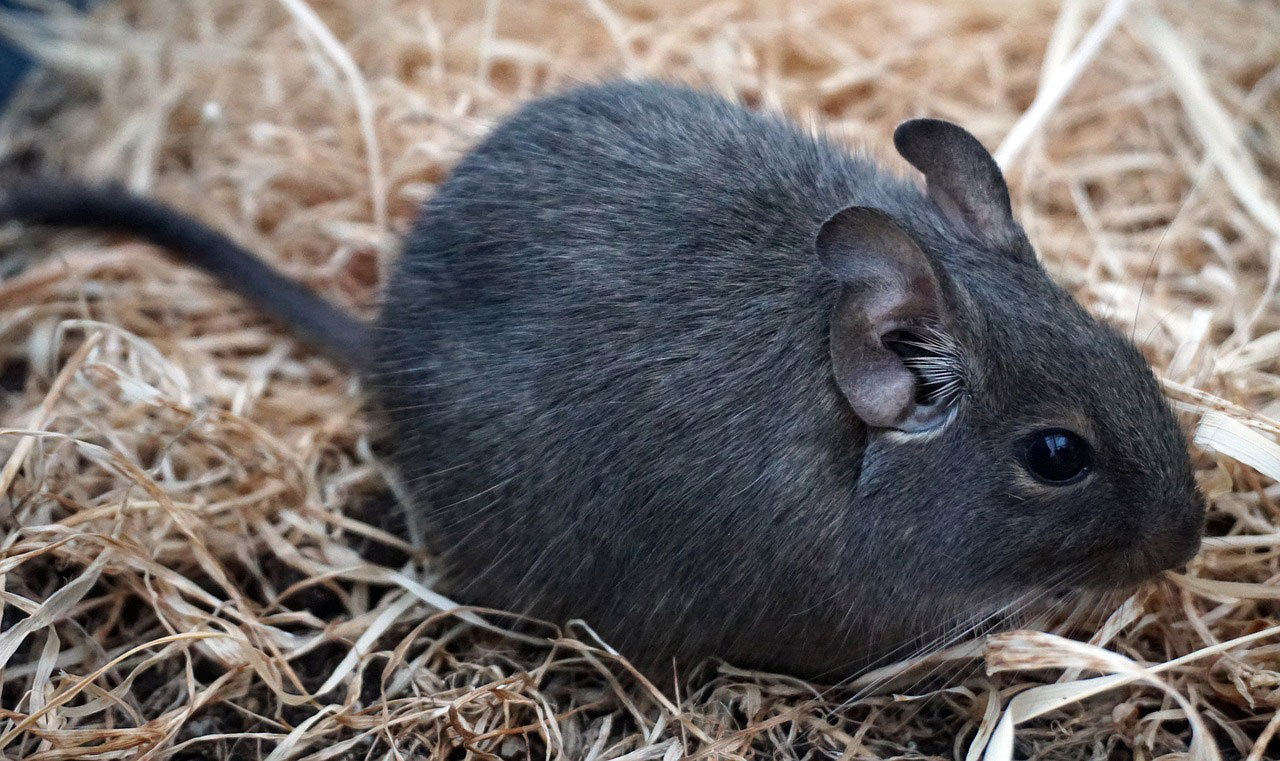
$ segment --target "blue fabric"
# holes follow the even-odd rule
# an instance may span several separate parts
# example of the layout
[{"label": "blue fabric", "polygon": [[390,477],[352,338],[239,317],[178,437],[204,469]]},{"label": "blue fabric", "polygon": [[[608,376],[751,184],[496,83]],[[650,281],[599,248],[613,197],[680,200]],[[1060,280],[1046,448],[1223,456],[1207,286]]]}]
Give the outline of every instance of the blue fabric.
[{"label": "blue fabric", "polygon": [[[33,61],[26,53],[2,36],[0,36],[0,111],[2,111],[32,65]],[[0,14],[24,13],[33,12],[19,0],[0,0]],[[62,0],[80,10],[84,10],[93,0]]]}]

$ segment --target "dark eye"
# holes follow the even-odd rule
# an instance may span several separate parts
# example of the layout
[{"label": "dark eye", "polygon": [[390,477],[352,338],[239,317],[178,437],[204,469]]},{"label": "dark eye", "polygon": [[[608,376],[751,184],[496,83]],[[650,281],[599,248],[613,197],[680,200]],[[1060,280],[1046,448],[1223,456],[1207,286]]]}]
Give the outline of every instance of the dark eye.
[{"label": "dark eye", "polygon": [[1063,485],[1077,481],[1091,468],[1092,460],[1088,444],[1078,435],[1066,429],[1046,429],[1032,434],[1024,445],[1023,461],[1028,470],[1041,481],[1053,485]]}]

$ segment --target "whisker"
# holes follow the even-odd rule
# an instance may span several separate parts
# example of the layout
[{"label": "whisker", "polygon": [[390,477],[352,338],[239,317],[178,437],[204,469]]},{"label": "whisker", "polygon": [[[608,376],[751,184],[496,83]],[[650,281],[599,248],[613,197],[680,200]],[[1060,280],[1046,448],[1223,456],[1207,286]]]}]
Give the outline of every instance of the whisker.
[{"label": "whisker", "polygon": [[1213,163],[1209,161],[1203,161],[1190,189],[1183,197],[1177,210],[1169,223],[1162,232],[1149,260],[1143,278],[1135,308],[1130,340],[1136,342],[1136,330],[1147,286],[1152,276],[1158,256],[1169,233],[1177,224],[1204,180],[1210,175]]},{"label": "whisker", "polygon": [[[919,665],[908,661],[938,656],[968,634],[977,640],[1016,621],[1040,623],[1042,627],[1052,620],[1057,609],[1063,607],[1073,601],[1070,597],[1054,601],[1047,610],[1032,618],[1025,616],[1033,606],[1075,584],[1087,571],[1083,568],[1070,568],[1046,585],[1018,596],[1008,603],[986,614],[944,624],[949,627],[947,633],[916,648],[911,656],[882,668],[883,674],[874,677],[851,696],[826,712],[827,718],[850,707],[894,680],[903,676]],[[936,676],[952,659],[942,659],[905,686],[909,690]],[[822,693],[824,698],[836,689],[868,679],[865,675],[837,684]]]}]

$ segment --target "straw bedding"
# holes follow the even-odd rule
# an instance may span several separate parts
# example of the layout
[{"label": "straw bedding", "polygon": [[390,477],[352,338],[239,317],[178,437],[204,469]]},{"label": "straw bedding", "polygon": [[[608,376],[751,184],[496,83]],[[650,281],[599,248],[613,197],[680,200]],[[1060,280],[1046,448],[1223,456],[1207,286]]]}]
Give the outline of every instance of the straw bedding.
[{"label": "straw bedding", "polygon": [[655,686],[641,680],[583,624],[523,627],[497,613],[449,611],[431,589],[431,569],[383,519],[394,505],[351,374],[312,355],[216,284],[133,241],[5,228],[0,289],[0,602],[0,752],[7,758],[583,759],[766,758],[1034,758],[1278,758],[1280,718],[1280,446],[1280,298],[1280,7],[1241,1],[990,4],[814,0],[548,0],[280,0],[116,0],[85,21],[60,15],[41,28],[8,16],[0,30],[32,47],[45,65],[0,126],[6,169],[39,167],[120,180],[198,214],[348,309],[371,315],[382,273],[417,205],[496,120],[532,95],[615,74],[656,75],[704,85],[762,108],[779,109],[906,168],[887,148],[896,121],[925,113],[959,121],[1000,152],[1021,218],[1052,272],[1095,311],[1130,331],[1152,361],[1194,435],[1198,475],[1212,502],[1204,550],[1191,566],[1055,634],[1012,633],[964,647],[881,690],[878,675],[833,691],[713,663]]}]

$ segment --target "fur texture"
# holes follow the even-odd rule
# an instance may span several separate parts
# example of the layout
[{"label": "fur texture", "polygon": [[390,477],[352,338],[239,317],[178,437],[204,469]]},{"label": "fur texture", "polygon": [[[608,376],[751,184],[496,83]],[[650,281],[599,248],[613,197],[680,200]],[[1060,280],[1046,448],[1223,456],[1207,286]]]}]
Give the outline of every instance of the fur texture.
[{"label": "fur texture", "polygon": [[[1186,560],[1196,545],[1204,506],[1193,482],[1182,434],[1139,352],[1053,284],[1017,235],[1008,249],[994,247],[955,222],[917,187],[784,122],[693,91],[665,85],[617,83],[535,101],[506,122],[461,163],[423,211],[390,283],[374,335],[370,387],[391,426],[394,459],[419,501],[412,514],[443,555],[450,585],[463,600],[521,610],[554,620],[582,616],[625,653],[644,662],[717,655],[738,663],[808,674],[848,672],[924,635],[941,621],[963,619],[1064,580],[1097,586],[1131,582]],[[949,424],[919,437],[863,427],[832,378],[828,326],[841,287],[817,265],[813,241],[822,221],[851,204],[883,210],[914,238],[938,270],[950,316],[948,339],[964,353],[966,386]],[[1067,488],[1040,484],[1025,471],[1018,454],[1028,434],[1047,426],[1067,426],[1090,441],[1096,464],[1088,478]]]}]

